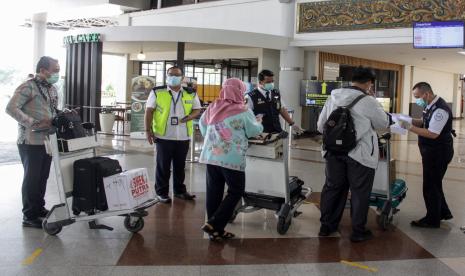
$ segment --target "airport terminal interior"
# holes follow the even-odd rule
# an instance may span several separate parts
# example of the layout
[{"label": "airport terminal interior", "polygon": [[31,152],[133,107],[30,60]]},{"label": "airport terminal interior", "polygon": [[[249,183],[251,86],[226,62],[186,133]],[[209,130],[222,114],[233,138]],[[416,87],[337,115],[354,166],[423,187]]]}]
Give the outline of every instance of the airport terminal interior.
[{"label": "airport terminal interior", "polygon": [[[374,1],[262,0],[113,0],[76,1],[70,0],[33,0],[1,3],[2,36],[11,38],[11,43],[1,46],[0,65],[0,175],[3,190],[0,194],[0,275],[363,275],[465,275],[465,123],[464,119],[465,75],[465,1]],[[204,110],[219,98],[222,85],[228,78],[239,78],[250,90],[260,85],[259,73],[266,68],[274,73],[274,85],[281,92],[283,106],[289,111],[293,121],[305,131],[295,136],[292,127],[281,118],[282,129],[289,133],[273,150],[272,161],[260,163],[263,158],[248,152],[246,173],[246,187],[260,187],[239,201],[248,206],[232,216],[225,229],[236,237],[214,241],[200,228],[206,221],[206,164],[199,161],[205,143],[195,119],[185,165],[185,184],[189,193],[197,196],[194,201],[174,197],[171,176],[170,203],[160,202],[154,194],[157,149],[146,140],[144,120],[145,105],[151,89],[164,89],[168,82],[166,70],[175,65],[183,69],[183,88],[196,92]],[[317,129],[318,117],[332,90],[348,86],[358,66],[372,67],[377,78],[370,90],[385,112],[419,118],[423,116],[422,108],[418,106],[412,88],[417,82],[429,82],[435,95],[445,100],[452,116],[454,154],[442,182],[445,197],[453,216],[435,228],[412,227],[411,222],[423,217],[426,212],[423,190],[424,174],[417,134],[398,125],[377,131],[379,136],[390,132],[390,139],[383,139],[375,181],[387,182],[386,190],[372,191],[367,226],[374,238],[361,242],[351,242],[351,203],[349,194],[339,228],[329,236],[320,236],[320,200],[327,173],[321,151],[323,138]],[[83,122],[93,122],[96,132],[86,134],[93,144],[76,143],[76,156],[104,156],[118,161],[123,171],[145,168],[148,176],[148,201],[123,209],[114,207],[106,189],[109,209],[76,215],[72,205],[72,180],[73,142],[57,145],[56,135],[52,132],[46,143],[53,158],[45,196],[45,207],[50,210],[41,229],[23,226],[22,186],[24,170],[17,148],[18,124],[5,110],[17,87],[30,78],[40,56],[56,57],[61,68],[56,86],[60,108],[77,108]],[[298,177],[305,188],[296,201],[290,200],[291,211],[284,218],[281,211],[250,203],[253,194],[264,194],[278,183],[280,193],[267,196],[286,205],[291,197],[289,177]],[[394,196],[397,182],[405,184],[401,197]],[[91,224],[106,225],[113,229],[91,229]],[[18,50],[26,52],[22,58],[11,53]],[[119,189],[117,197],[130,197]]]}]

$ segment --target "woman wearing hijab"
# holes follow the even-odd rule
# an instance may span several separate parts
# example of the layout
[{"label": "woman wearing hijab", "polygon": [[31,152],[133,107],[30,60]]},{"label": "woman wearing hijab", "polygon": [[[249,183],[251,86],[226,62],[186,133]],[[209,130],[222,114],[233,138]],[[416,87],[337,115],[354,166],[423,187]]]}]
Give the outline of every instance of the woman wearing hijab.
[{"label": "woman wearing hijab", "polygon": [[[248,138],[258,136],[263,130],[260,119],[255,117],[252,111],[244,105],[244,94],[246,87],[242,81],[236,78],[226,79],[223,84],[219,99],[212,103],[204,113],[199,122],[200,130],[205,139],[199,162],[207,164],[206,176],[207,180],[207,193],[206,206],[208,219],[201,229],[208,234],[210,239],[214,241],[233,238],[234,234],[225,231],[224,229],[232,215],[234,209],[245,191],[245,156],[248,146]],[[228,186],[227,194],[223,200],[225,182]]]}]

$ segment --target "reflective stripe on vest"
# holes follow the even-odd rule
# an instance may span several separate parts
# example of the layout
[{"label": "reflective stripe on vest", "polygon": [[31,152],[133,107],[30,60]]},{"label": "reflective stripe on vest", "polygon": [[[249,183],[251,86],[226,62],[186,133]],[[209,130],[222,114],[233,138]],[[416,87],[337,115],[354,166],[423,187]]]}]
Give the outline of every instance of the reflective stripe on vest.
[{"label": "reflective stripe on vest", "polygon": [[[172,97],[168,90],[156,90],[156,106],[152,122],[152,129],[154,133],[160,136],[164,136],[166,133],[167,124],[169,120],[171,108],[172,108]],[[185,116],[188,116],[192,111],[193,103],[195,98],[195,94],[190,94],[182,90],[182,95],[181,99],[184,110]],[[187,131],[188,136],[192,136],[193,130],[193,124],[192,119],[186,123]]]}]

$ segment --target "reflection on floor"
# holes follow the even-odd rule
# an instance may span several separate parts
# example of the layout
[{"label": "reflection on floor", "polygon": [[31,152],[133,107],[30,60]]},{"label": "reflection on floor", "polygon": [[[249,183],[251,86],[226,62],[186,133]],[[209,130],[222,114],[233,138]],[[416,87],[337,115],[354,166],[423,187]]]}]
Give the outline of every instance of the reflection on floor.
[{"label": "reflection on floor", "polygon": [[[132,235],[124,229],[122,217],[105,218],[102,222],[115,227],[114,231],[89,230],[85,223],[76,223],[67,227],[56,237],[48,236],[39,230],[21,228],[21,187],[22,169],[19,163],[0,166],[0,174],[2,178],[2,192],[0,196],[0,223],[2,227],[0,238],[0,275],[272,275],[358,275],[371,274],[376,270],[382,275],[465,275],[465,236],[459,228],[465,224],[464,194],[465,156],[465,126],[463,121],[455,121],[454,126],[459,135],[455,141],[455,155],[444,180],[445,194],[455,219],[443,223],[440,229],[418,229],[410,227],[410,221],[422,217],[425,212],[422,194],[421,163],[415,136],[393,137],[393,156],[396,160],[397,177],[406,180],[409,188],[406,200],[400,205],[400,212],[395,216],[392,227],[383,232],[376,224],[374,211],[370,212],[368,227],[373,230],[375,237],[372,241],[360,244],[353,244],[349,242],[350,224],[348,213],[344,216],[339,233],[332,237],[317,238],[319,225],[318,196],[324,182],[324,162],[318,150],[318,143],[307,139],[294,141],[290,165],[290,173],[304,180],[315,192],[300,209],[305,213],[293,220],[291,227],[285,237],[276,233],[276,220],[272,211],[259,211],[249,214],[241,215],[227,228],[237,234],[237,238],[223,243],[212,243],[205,237],[200,229],[205,217],[204,199],[205,187],[205,166],[197,163],[188,163],[186,170],[186,183],[191,191],[199,196],[195,203],[176,200],[170,205],[156,205],[150,209],[145,228],[138,234]],[[150,176],[154,175],[153,148],[144,142],[121,137],[114,139],[110,136],[102,136],[102,153],[118,159],[124,169],[148,167]],[[52,172],[47,190],[46,201],[49,208],[58,201],[57,189]]]}]

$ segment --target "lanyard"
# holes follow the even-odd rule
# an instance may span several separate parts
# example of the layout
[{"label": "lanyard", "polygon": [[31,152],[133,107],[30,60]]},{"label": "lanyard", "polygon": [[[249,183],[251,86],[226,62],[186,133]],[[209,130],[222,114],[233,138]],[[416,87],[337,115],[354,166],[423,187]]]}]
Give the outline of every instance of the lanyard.
[{"label": "lanyard", "polygon": [[182,92],[182,90],[179,91],[178,94],[176,101],[175,101],[172,93],[170,89],[169,93],[170,93],[173,104],[173,110],[176,115],[176,106],[181,96]]}]

